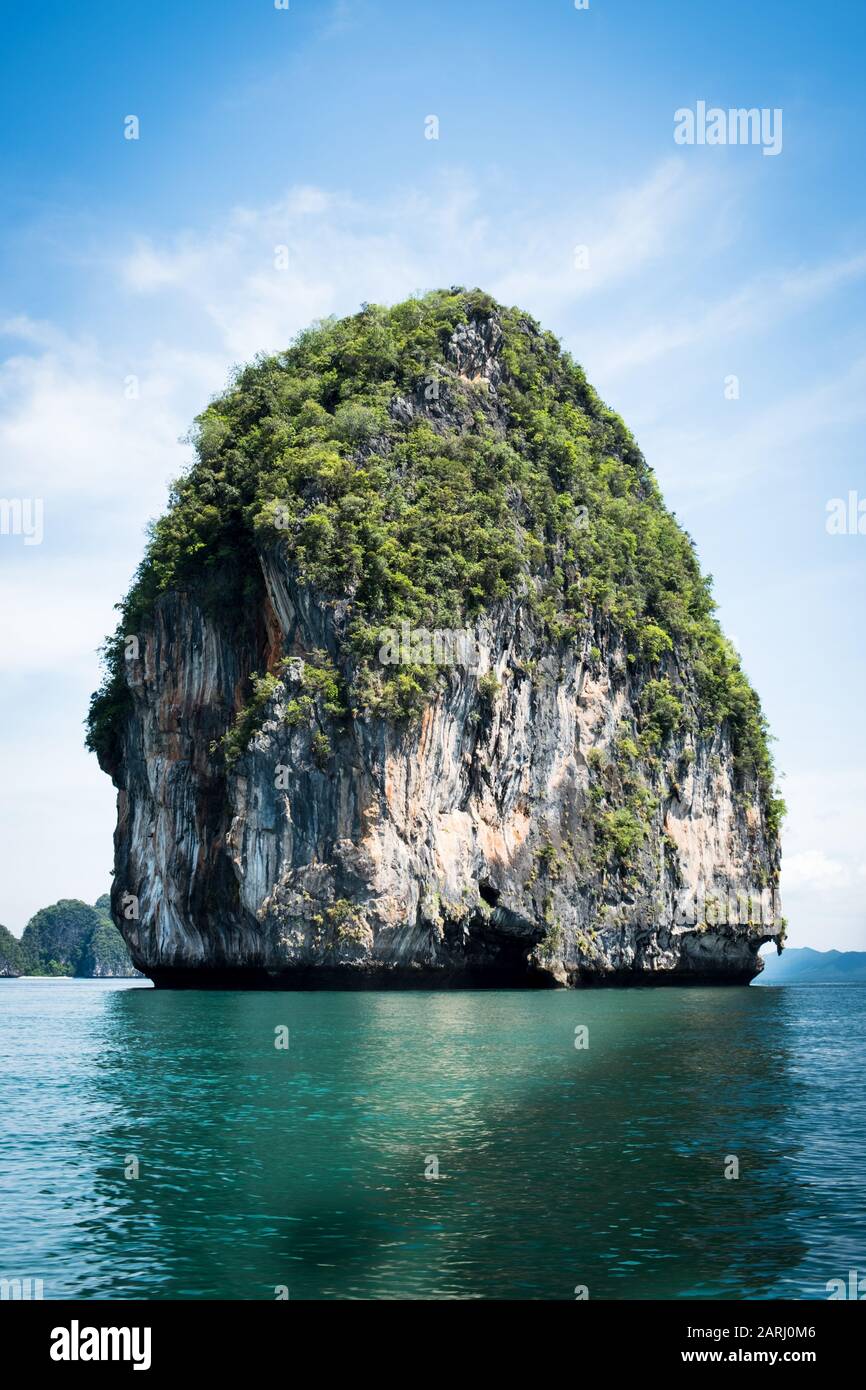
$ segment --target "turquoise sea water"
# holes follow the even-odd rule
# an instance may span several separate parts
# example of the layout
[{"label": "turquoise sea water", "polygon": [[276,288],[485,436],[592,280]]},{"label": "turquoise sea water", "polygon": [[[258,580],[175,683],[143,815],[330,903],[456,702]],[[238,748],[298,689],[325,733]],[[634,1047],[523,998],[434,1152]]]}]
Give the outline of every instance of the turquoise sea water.
[{"label": "turquoise sea water", "polygon": [[[577,992],[325,993],[158,992],[139,982],[0,980],[0,1277],[42,1278],[45,1297],[272,1299],[281,1286],[294,1298],[572,1298],[579,1284],[594,1298],[825,1298],[827,1280],[866,1269],[866,986],[658,989]],[[739,1158],[739,1179],[724,1178],[728,1155]],[[589,1047],[575,1049],[575,1026],[587,1026]],[[287,1051],[273,1045],[281,1027],[290,1029]]]}]

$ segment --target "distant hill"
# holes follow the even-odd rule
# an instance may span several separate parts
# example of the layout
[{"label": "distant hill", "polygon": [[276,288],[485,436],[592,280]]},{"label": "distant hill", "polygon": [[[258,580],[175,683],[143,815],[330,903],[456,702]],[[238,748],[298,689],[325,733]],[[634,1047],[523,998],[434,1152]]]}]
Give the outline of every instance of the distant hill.
[{"label": "distant hill", "polygon": [[754,983],[761,985],[812,983],[843,983],[866,982],[866,952],[817,951],[810,948],[785,949],[780,958],[774,951],[764,956],[764,970]]},{"label": "distant hill", "polygon": [[0,925],[0,978],[16,976],[22,974],[22,960],[20,943],[5,926]]},{"label": "distant hill", "polygon": [[62,900],[40,910],[29,920],[19,941],[4,927],[0,927],[0,978],[27,975],[72,976],[91,978],[131,977],[137,975],[125,943],[110,916],[108,895],[102,895],[93,906],[78,900]]}]

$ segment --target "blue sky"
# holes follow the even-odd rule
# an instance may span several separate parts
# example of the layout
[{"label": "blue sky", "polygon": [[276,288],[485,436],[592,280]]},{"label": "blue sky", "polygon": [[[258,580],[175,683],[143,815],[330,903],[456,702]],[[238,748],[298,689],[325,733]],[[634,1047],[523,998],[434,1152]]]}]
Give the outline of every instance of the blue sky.
[{"label": "blue sky", "polygon": [[[782,887],[792,944],[866,949],[864,584],[866,536],[827,534],[827,501],[866,491],[862,438],[866,399],[866,213],[862,63],[866,9],[853,1],[822,9],[796,0],[702,6],[673,0],[594,0],[582,11],[570,0],[395,4],[393,0],[293,0],[284,12],[269,0],[67,4],[2,7],[0,286],[0,496],[44,499],[44,543],[0,534],[3,582],[0,728],[3,768],[1,921],[19,932],[34,909],[63,895],[93,899],[109,885],[115,794],[81,744],[81,720],[97,677],[96,651],[142,551],[144,527],[190,454],[180,438],[235,363],[286,344],[313,317],[443,284],[475,284],[530,311],[565,340],[600,392],[631,426],[715,582],[721,616],[766,704],[789,808]],[[782,109],[783,147],[773,158],[754,145],[675,145],[674,112],[697,105]],[[124,139],[126,116],[139,117],[140,139]],[[439,117],[439,140],[424,139],[427,116]],[[288,247],[288,269],[276,269],[274,247]],[[588,247],[589,268],[576,267],[575,246]],[[739,378],[739,399],[725,398],[728,377]]]}]

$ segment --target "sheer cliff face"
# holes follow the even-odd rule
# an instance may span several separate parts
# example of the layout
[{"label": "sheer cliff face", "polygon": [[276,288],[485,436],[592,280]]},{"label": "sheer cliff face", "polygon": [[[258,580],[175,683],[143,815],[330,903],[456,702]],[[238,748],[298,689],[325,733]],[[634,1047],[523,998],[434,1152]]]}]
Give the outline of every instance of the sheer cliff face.
[{"label": "sheer cliff face", "polygon": [[[781,936],[777,912],[778,846],[756,783],[737,774],[728,724],[701,726],[693,677],[676,645],[650,658],[637,654],[601,606],[590,606],[578,637],[553,639],[533,597],[540,578],[491,603],[470,621],[471,641],[440,673],[420,712],[408,719],[382,713],[356,695],[358,669],[350,650],[352,597],[328,595],[302,580],[280,537],[259,543],[260,595],[223,619],[205,611],[192,592],[170,589],[157,598],[139,632],[138,656],[123,663],[127,698],[111,752],[100,755],[119,788],[112,908],[137,965],[161,984],[570,984],[681,980],[747,981],[759,970],[758,947]],[[497,405],[501,333],[494,319],[456,329],[445,352],[445,390],[393,396],[390,417],[408,426],[422,414],[438,429],[463,429],[479,403],[469,393],[483,386],[480,408],[505,431],[505,411]],[[663,679],[677,689],[681,716],[665,724],[655,747],[646,745],[647,689]],[[270,672],[239,750],[228,759],[220,742],[250,698],[250,676]],[[345,682],[345,710],[333,710],[314,676],[327,665]]]}]

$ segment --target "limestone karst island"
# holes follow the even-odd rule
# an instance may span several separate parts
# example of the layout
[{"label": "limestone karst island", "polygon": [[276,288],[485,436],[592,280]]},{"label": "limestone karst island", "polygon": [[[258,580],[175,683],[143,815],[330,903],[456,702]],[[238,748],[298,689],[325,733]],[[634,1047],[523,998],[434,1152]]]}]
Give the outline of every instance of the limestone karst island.
[{"label": "limestone karst island", "polygon": [[763,711],[715,617],[713,599],[690,540],[664,505],[652,473],[623,422],[601,402],[578,365],[527,315],[480,292],[453,289],[314,325],[285,352],[246,367],[196,421],[196,457],[155,528],[106,652],[106,677],[90,708],[88,742],[119,791],[112,910],[136,966],[160,986],[284,987],[562,985],[749,981],[760,969],[759,947],[784,936],[777,900],[780,816]]}]

